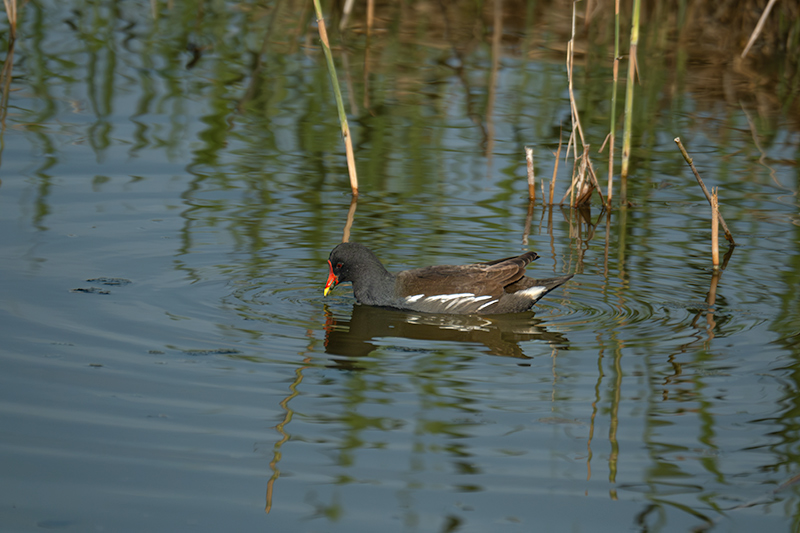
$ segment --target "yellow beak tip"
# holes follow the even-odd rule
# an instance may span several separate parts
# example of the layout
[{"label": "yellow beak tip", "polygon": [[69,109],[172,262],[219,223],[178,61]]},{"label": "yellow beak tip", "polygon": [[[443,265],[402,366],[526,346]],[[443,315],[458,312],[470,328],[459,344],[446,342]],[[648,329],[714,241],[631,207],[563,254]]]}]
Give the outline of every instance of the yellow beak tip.
[{"label": "yellow beak tip", "polygon": [[325,289],[324,287],[323,295],[324,297],[328,295],[331,289],[330,287],[326,287]]}]

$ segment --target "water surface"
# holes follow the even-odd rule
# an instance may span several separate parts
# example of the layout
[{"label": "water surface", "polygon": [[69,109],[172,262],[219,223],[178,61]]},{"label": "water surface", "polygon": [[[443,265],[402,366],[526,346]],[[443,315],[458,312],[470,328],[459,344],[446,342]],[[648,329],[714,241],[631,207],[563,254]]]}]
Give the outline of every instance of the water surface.
[{"label": "water surface", "polygon": [[[209,6],[202,16],[176,5],[153,18],[149,4],[117,6],[25,4],[5,118],[0,175],[0,333],[0,455],[3,465],[0,522],[7,531],[279,530],[300,531],[578,531],[795,530],[800,523],[797,374],[800,351],[800,226],[797,162],[800,135],[787,114],[715,99],[695,90],[705,73],[683,66],[676,94],[667,95],[663,79],[677,75],[646,58],[628,206],[602,213],[597,198],[588,212],[528,203],[523,146],[534,146],[538,176],[551,177],[561,127],[570,121],[559,26],[544,32],[541,19],[521,29],[508,12],[500,55],[492,70],[491,20],[455,24],[445,36],[436,18],[386,9],[366,63],[367,38],[355,29],[338,50],[362,186],[350,238],[369,245],[393,269],[488,260],[534,249],[541,257],[529,270],[533,276],[576,275],[529,312],[495,318],[424,315],[359,306],[346,285],[322,299],[329,250],[341,241],[350,203],[344,157],[325,66],[307,11],[274,4]],[[720,186],[723,213],[738,243],[720,274],[711,270],[709,207],[671,139],[680,134],[709,185]],[[598,148],[608,129],[606,92],[611,63],[578,64],[585,130]],[[571,161],[561,162],[555,200],[564,194]],[[490,37],[475,40],[475,24]]]}]

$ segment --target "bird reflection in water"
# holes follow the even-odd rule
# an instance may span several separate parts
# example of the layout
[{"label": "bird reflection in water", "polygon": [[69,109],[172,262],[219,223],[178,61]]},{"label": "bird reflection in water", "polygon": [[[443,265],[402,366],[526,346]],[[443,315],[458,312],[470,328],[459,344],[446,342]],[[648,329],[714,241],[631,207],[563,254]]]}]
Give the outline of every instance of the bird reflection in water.
[{"label": "bird reflection in water", "polygon": [[[533,312],[518,313],[506,315],[462,315],[426,314],[354,304],[350,319],[335,316],[328,306],[325,307],[326,320],[325,327],[325,353],[356,358],[366,357],[386,343],[376,341],[390,337],[429,341],[459,342],[485,345],[487,354],[525,359],[529,359],[518,343],[525,341],[543,341],[549,346],[568,347],[568,340],[564,334],[547,330],[541,319],[536,319]],[[337,364],[342,367],[357,369],[358,363],[352,360],[337,360]]]}]

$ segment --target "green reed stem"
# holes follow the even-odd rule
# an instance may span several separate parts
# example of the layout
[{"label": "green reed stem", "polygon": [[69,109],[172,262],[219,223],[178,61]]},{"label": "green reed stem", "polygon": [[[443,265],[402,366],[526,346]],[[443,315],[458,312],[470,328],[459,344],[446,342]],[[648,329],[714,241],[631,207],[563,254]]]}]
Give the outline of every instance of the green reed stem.
[{"label": "green reed stem", "polygon": [[351,137],[344,106],[335,66],[330,48],[321,8],[319,0],[314,0],[314,5],[316,13],[319,33],[327,63],[337,105],[339,119],[345,144],[347,162],[352,192],[354,196],[358,196],[358,183],[354,156]]},{"label": "green reed stem", "polygon": [[621,203],[627,203],[627,180],[631,147],[631,137],[634,91],[634,84],[637,68],[637,54],[639,35],[640,7],[641,0],[634,0],[633,18],[632,22],[628,71],[628,76],[626,82],[626,94],[624,124],[621,178]]}]

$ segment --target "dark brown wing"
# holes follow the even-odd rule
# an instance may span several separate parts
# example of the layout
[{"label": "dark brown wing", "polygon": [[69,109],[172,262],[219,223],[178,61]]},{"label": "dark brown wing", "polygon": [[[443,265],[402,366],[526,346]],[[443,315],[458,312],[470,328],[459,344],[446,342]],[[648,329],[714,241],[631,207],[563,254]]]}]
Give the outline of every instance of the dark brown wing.
[{"label": "dark brown wing", "polygon": [[537,256],[532,252],[523,255],[490,262],[468,265],[442,265],[400,272],[397,276],[398,296],[402,307],[420,311],[438,313],[478,313],[488,306],[496,304],[505,293],[504,287],[523,278],[526,266]]},{"label": "dark brown wing", "polygon": [[505,258],[483,263],[480,263],[480,265],[495,265],[500,263],[504,263],[508,261],[520,263],[522,264],[523,269],[531,262],[535,260],[540,256],[534,252],[527,252],[521,255]]},{"label": "dark brown wing", "polygon": [[398,286],[402,288],[400,296],[404,297],[419,294],[430,296],[437,295],[470,293],[476,296],[487,295],[501,296],[504,287],[517,281],[524,276],[526,266],[537,256],[533,251],[522,255],[485,263],[466,265],[442,265],[404,271],[398,274]]}]

